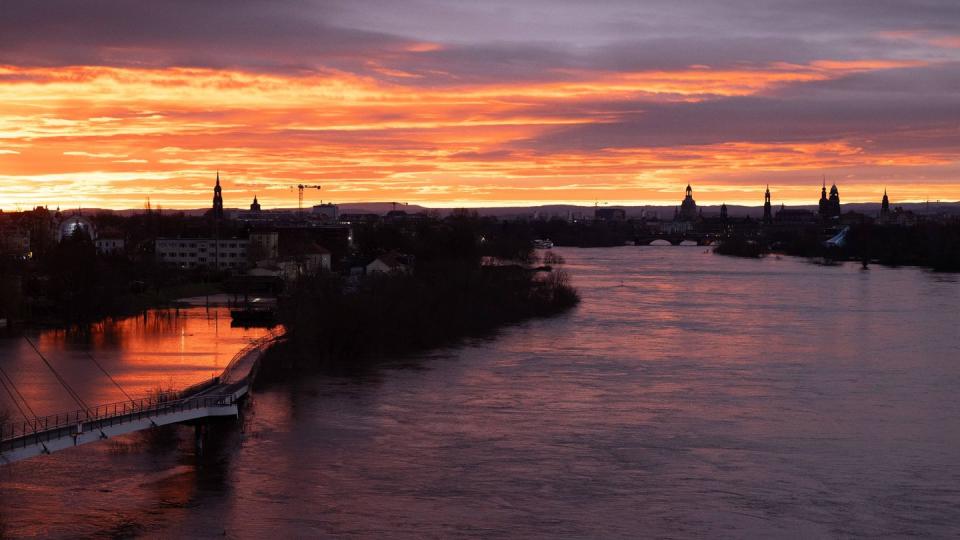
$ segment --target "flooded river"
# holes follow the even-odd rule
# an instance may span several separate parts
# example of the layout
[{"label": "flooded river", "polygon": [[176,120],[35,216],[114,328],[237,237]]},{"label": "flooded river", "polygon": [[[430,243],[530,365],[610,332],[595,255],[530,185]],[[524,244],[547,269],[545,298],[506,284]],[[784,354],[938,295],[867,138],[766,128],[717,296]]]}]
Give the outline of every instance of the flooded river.
[{"label": "flooded river", "polygon": [[[348,376],[316,375],[271,385],[256,392],[242,428],[226,429],[224,439],[201,460],[194,456],[190,431],[181,429],[179,444],[160,444],[132,435],[0,468],[0,531],[11,536],[58,537],[371,537],[452,538],[461,537],[670,538],[949,536],[960,534],[960,321],[958,277],[908,268],[821,266],[793,258],[742,259],[719,257],[696,247],[627,247],[606,249],[557,249],[584,301],[563,316],[527,322],[457,347],[409,358],[388,360],[380,367]],[[191,383],[214,374],[254,334],[229,327],[228,318],[199,308],[175,316],[158,314],[106,327],[82,339],[55,333],[38,336],[39,347],[76,379],[77,390],[91,401],[113,400],[111,384],[83,363],[82,351],[92,351],[122,384],[140,390]],[[29,399],[55,413],[58,392],[22,342],[2,342],[2,367],[19,379]]]}]

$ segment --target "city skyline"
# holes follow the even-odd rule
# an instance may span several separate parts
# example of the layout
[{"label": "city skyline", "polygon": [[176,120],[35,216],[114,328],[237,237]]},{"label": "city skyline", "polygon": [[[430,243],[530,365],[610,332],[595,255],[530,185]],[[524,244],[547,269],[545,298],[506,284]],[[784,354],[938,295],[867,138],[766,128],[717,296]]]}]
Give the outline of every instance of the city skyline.
[{"label": "city skyline", "polygon": [[146,5],[107,1],[81,6],[61,1],[5,6],[0,35],[0,208],[57,207],[142,208],[146,200],[169,209],[207,207],[210,181],[219,169],[228,206],[246,207],[256,194],[266,206],[296,207],[298,183],[323,184],[306,204],[399,201],[431,207],[482,207],[551,204],[672,205],[687,182],[695,185],[700,203],[760,206],[767,183],[784,205],[813,204],[822,179],[843,186],[843,202],[878,202],[886,188],[898,203],[960,199],[960,101],[955,92],[960,74],[960,44],[954,30],[960,7],[949,2],[887,3],[770,2],[759,8],[743,2],[666,3],[491,2],[469,6],[425,0],[414,2],[169,2]]}]

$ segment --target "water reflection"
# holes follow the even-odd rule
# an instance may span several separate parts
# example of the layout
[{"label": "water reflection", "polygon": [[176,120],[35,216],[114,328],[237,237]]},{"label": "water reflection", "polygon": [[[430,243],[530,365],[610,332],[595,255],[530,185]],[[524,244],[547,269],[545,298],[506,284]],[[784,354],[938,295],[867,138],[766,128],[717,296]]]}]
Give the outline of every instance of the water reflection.
[{"label": "water reflection", "polygon": [[[913,269],[814,265],[793,258],[749,260],[717,257],[694,248],[561,250],[584,301],[574,312],[552,319],[531,321],[457,348],[387,363],[368,371],[296,378],[256,392],[242,431],[228,428],[215,457],[196,462],[186,432],[175,449],[108,454],[99,444],[0,469],[8,533],[46,536],[109,535],[131,531],[157,537],[227,536],[232,537],[694,537],[955,536],[960,522],[960,472],[954,455],[960,444],[960,402],[955,397],[960,378],[959,291],[953,278]],[[44,509],[66,506],[66,513],[52,515]]]},{"label": "water reflection", "polygon": [[[131,395],[143,395],[161,388],[181,388],[218,374],[237,351],[250,341],[265,334],[263,329],[231,328],[229,311],[225,308],[190,308],[149,311],[140,316],[106,321],[83,328],[45,330],[28,336],[52,365],[88,404],[107,403],[124,400],[124,395],[97,367],[90,355]],[[54,414],[78,408],[24,338],[0,339],[0,363],[23,393],[30,405],[38,415]],[[0,396],[0,405],[15,411],[7,396]]]}]

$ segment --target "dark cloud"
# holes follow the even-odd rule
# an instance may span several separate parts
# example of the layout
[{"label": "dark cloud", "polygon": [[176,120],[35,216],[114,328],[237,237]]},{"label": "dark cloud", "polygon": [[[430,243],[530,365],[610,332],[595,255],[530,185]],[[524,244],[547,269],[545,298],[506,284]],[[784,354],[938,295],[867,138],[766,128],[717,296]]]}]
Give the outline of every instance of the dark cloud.
[{"label": "dark cloud", "polygon": [[322,4],[293,0],[153,0],[147,2],[116,0],[94,0],[79,2],[68,0],[48,0],[25,2],[2,0],[0,4],[0,63],[42,66],[75,65],[230,67],[305,69],[367,59],[376,51],[403,47],[407,41],[380,33],[339,27],[327,21],[333,12]]},{"label": "dark cloud", "polygon": [[[716,68],[780,62],[804,63],[819,59],[931,57],[958,53],[914,42],[884,38],[877,33],[914,31],[933,37],[960,34],[960,3],[952,0],[850,0],[842,2],[822,0],[704,0],[691,2],[611,0],[600,3],[568,0],[493,0],[466,3],[435,0],[160,0],[140,1],[118,0],[0,0],[0,64],[29,65],[197,66],[290,71],[335,68],[421,86],[506,81],[570,79],[570,70],[634,71],[680,69],[697,64]],[[439,41],[441,50],[410,50],[409,46],[422,41]],[[416,75],[416,79],[393,76],[390,70]]]},{"label": "dark cloud", "polygon": [[525,144],[542,152],[599,150],[611,148],[662,147],[681,145],[702,145],[735,142],[796,143],[847,140],[869,148],[906,152],[912,150],[923,151],[939,148],[960,158],[960,97],[954,89],[960,87],[960,68],[956,64],[856,74],[834,80],[794,86],[781,95],[757,96],[716,99],[694,103],[626,102],[578,102],[567,107],[550,105],[553,114],[604,116],[615,120],[555,129]]}]

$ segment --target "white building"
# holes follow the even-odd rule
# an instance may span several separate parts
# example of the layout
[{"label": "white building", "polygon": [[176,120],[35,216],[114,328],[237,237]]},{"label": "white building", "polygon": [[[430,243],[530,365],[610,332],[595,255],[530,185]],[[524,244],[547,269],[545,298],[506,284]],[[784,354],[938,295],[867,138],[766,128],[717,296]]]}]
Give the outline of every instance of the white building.
[{"label": "white building", "polygon": [[244,268],[248,266],[248,247],[250,242],[246,239],[234,238],[217,240],[209,238],[158,238],[155,242],[155,254],[158,261],[167,264],[181,268],[212,267],[224,270]]},{"label": "white building", "polygon": [[333,222],[337,222],[339,218],[339,210],[337,205],[329,203],[322,204],[313,206],[312,213],[317,216],[324,216],[326,221]]}]

